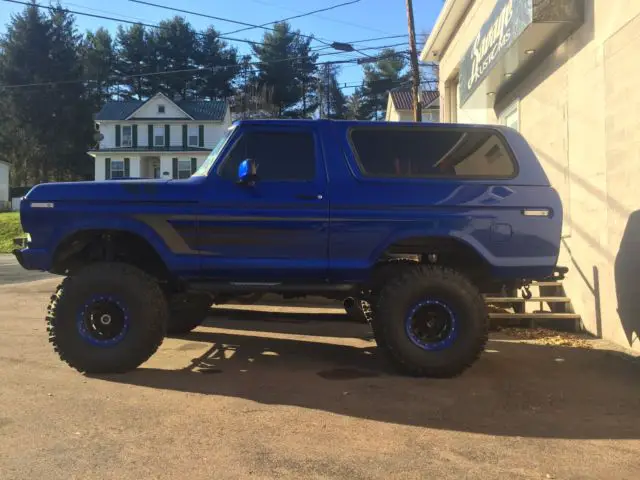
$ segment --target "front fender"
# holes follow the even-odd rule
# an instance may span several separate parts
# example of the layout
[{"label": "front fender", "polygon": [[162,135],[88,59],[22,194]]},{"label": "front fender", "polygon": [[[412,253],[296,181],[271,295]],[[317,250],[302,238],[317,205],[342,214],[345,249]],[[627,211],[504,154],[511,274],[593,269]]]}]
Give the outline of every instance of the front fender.
[{"label": "front fender", "polygon": [[50,251],[53,258],[58,248],[64,241],[72,236],[84,231],[97,230],[107,230],[122,231],[134,234],[142,238],[149,243],[165,262],[171,257],[172,253],[166,244],[157,232],[148,225],[136,218],[85,218],[69,223],[58,225],[53,232]]}]

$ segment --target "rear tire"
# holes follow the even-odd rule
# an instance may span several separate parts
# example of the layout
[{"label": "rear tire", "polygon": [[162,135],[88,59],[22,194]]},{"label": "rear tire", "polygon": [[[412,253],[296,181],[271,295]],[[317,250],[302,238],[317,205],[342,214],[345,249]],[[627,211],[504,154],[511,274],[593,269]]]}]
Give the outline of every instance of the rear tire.
[{"label": "rear tire", "polygon": [[415,376],[424,376],[445,378],[457,376],[475,362],[483,350],[488,339],[488,316],[484,300],[477,287],[461,273],[448,268],[421,265],[410,269],[388,283],[382,290],[375,318],[377,335],[382,337],[383,351],[400,371]]},{"label": "rear tire", "polygon": [[413,260],[405,258],[396,258],[380,263],[374,267],[371,277],[368,284],[368,298],[363,306],[363,310],[367,320],[371,325],[377,346],[382,349],[386,349],[386,341],[381,328],[376,322],[377,310],[382,289],[393,279],[401,276],[405,273],[417,267],[419,263]]},{"label": "rear tire", "polygon": [[212,299],[207,295],[199,295],[197,296],[184,297],[182,302],[176,299],[170,300],[170,315],[167,327],[167,335],[183,335],[189,333],[203,322],[210,313],[212,303]]},{"label": "rear tire", "polygon": [[168,307],[163,293],[155,280],[140,270],[130,265],[117,263],[96,263],[83,268],[76,274],[64,279],[51,299],[46,319],[49,339],[62,360],[76,370],[86,373],[119,373],[133,370],[152,356],[163,341],[168,319]]}]

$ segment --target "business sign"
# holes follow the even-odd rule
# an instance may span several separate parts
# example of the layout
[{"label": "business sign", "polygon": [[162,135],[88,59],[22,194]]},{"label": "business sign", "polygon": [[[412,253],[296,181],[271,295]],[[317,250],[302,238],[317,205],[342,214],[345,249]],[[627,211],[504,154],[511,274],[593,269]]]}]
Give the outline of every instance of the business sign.
[{"label": "business sign", "polygon": [[500,58],[523,32],[533,21],[532,0],[498,0],[496,6],[487,20],[483,25],[462,60],[459,77],[460,103],[464,104],[495,65]]}]

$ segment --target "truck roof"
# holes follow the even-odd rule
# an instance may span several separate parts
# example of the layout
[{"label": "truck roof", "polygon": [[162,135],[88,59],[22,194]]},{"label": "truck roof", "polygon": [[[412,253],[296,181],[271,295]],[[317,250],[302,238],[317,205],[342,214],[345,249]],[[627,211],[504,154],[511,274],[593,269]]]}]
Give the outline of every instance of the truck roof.
[{"label": "truck roof", "polygon": [[304,124],[319,124],[332,123],[339,124],[343,126],[373,126],[378,127],[387,126],[391,127],[406,126],[443,127],[450,128],[481,129],[485,129],[489,128],[501,131],[511,130],[510,128],[502,125],[476,124],[425,122],[400,122],[361,120],[343,120],[321,119],[244,119],[233,122],[232,126],[243,125],[270,125],[277,124],[285,126],[292,126]]}]

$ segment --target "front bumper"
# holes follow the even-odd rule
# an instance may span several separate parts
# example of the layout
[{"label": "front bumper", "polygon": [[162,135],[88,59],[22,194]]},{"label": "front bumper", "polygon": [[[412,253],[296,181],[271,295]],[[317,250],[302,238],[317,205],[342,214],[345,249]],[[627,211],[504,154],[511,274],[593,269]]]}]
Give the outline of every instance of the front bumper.
[{"label": "front bumper", "polygon": [[27,270],[35,270],[48,271],[50,268],[50,258],[46,250],[27,248],[19,249],[13,250],[13,253],[21,267]]}]

